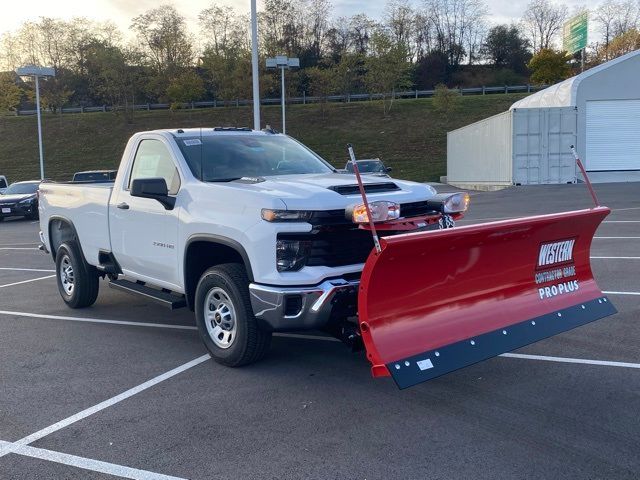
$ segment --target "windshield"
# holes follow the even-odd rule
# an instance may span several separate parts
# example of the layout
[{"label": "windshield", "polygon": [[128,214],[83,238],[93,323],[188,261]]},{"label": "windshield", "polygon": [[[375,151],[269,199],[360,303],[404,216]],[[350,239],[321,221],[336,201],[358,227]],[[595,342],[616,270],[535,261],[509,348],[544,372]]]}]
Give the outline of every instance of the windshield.
[{"label": "windshield", "polygon": [[38,189],[39,183],[26,183],[24,184],[12,184],[6,189],[4,193],[5,195],[20,194],[34,194]]},{"label": "windshield", "polygon": [[246,177],[264,177],[280,175],[329,173],[335,170],[330,165],[309,149],[291,138],[280,135],[226,134],[187,138],[175,138],[194,176],[205,182],[224,182]]}]

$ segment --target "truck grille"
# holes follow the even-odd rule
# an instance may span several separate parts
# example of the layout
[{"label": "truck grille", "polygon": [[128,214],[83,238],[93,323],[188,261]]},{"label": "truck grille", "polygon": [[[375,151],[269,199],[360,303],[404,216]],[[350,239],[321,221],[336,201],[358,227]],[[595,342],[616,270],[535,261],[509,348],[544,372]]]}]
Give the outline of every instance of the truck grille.
[{"label": "truck grille", "polygon": [[278,240],[308,240],[312,242],[311,251],[306,264],[308,266],[319,266],[336,267],[364,263],[373,247],[372,235],[369,231],[352,228],[348,229],[335,229],[307,234],[278,234]]},{"label": "truck grille", "polygon": [[[353,222],[345,217],[345,209],[337,210],[314,211],[310,220],[310,223],[315,226],[335,226],[340,225],[353,227]],[[418,202],[404,203],[400,205],[400,213],[403,218],[408,218],[436,213],[433,208],[429,207],[426,201],[420,201]]]}]

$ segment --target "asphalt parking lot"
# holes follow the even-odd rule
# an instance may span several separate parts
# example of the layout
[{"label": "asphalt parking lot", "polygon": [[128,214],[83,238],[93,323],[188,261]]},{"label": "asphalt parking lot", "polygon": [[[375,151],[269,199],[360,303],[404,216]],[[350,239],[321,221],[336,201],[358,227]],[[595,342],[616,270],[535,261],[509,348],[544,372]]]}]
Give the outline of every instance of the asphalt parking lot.
[{"label": "asphalt parking lot", "polygon": [[[597,184],[601,202],[614,210],[599,229],[592,247],[592,264],[597,281],[619,310],[618,314],[517,351],[518,356],[501,356],[400,392],[390,379],[372,379],[363,354],[353,354],[340,343],[315,336],[276,336],[269,356],[261,363],[240,369],[229,369],[211,362],[197,335],[191,313],[183,309],[175,312],[108,288],[103,281],[98,302],[88,310],[67,309],[57,293],[51,257],[36,250],[38,225],[25,219],[0,223],[0,478],[86,479],[129,478],[251,479],[314,478],[359,479],[640,478],[640,184]],[[473,194],[470,213],[463,224],[591,206],[585,185],[517,187],[499,192]]]}]

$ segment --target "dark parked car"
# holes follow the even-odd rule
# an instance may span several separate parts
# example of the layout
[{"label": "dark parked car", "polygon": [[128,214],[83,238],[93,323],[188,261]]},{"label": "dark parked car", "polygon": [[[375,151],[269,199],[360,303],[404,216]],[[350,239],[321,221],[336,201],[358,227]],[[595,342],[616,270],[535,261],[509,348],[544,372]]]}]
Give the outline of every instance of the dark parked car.
[{"label": "dark parked car", "polygon": [[41,182],[39,181],[31,181],[15,182],[8,187],[0,198],[0,221],[3,221],[5,218],[18,216],[33,219],[38,219],[38,189]]},{"label": "dark parked car", "polygon": [[[390,167],[386,167],[380,159],[376,158],[377,159],[367,159],[357,160],[358,167],[361,174],[365,174],[383,176],[388,176],[388,174],[393,169]],[[354,172],[352,163],[347,161],[344,171],[347,173],[352,173]]]},{"label": "dark parked car", "polygon": [[0,194],[3,194],[6,189],[8,186],[8,182],[5,176],[1,175],[0,176]]},{"label": "dark parked car", "polygon": [[73,182],[84,183],[105,183],[112,182],[116,179],[117,170],[96,170],[94,171],[88,171],[78,172],[74,174],[73,178]]}]

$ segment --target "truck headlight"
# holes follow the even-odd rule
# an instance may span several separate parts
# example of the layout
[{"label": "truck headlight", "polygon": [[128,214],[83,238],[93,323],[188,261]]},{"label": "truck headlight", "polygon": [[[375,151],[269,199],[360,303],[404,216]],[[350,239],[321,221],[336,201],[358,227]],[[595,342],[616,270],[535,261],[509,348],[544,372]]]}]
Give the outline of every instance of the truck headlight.
[{"label": "truck headlight", "polygon": [[[370,210],[373,222],[381,222],[398,219],[400,216],[400,205],[394,202],[384,201],[375,201],[369,203],[369,210]],[[365,204],[358,204],[353,206],[348,207],[345,212],[346,218],[354,223],[369,223]]]},{"label": "truck headlight", "polygon": [[310,219],[312,215],[311,211],[283,210],[266,209],[262,209],[261,214],[262,218],[267,221],[272,222],[306,222]]},{"label": "truck headlight", "polygon": [[277,269],[279,272],[288,271],[298,271],[306,265],[311,249],[311,241],[295,240],[278,240],[276,244],[276,259]]},{"label": "truck headlight", "polygon": [[470,201],[470,197],[468,193],[464,192],[458,192],[460,193],[448,194],[438,194],[427,200],[427,205],[437,211],[447,214],[464,212],[468,209]]}]

